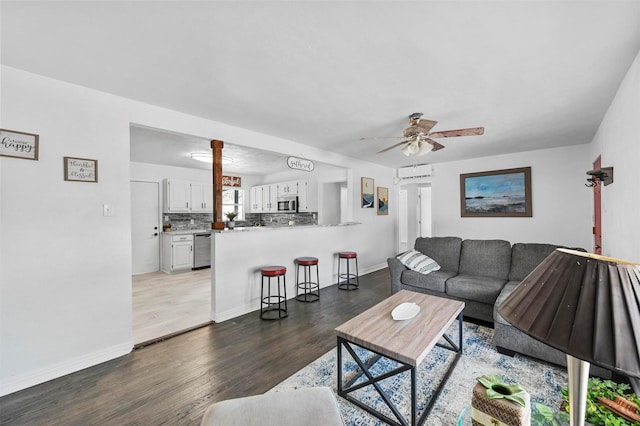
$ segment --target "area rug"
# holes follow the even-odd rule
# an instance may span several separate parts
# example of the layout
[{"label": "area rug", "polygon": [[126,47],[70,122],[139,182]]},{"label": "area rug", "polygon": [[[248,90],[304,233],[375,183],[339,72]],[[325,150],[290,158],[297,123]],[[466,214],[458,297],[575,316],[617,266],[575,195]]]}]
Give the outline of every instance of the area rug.
[{"label": "area rug", "polygon": [[[518,383],[531,394],[532,403],[541,403],[550,407],[558,407],[562,399],[561,390],[567,383],[566,369],[519,355],[510,357],[499,354],[492,345],[493,329],[470,323],[464,323],[463,353],[425,421],[425,425],[455,425],[458,417],[464,408],[470,405],[472,392],[477,376],[497,374],[508,383]],[[336,349],[334,348],[269,391],[274,392],[310,387],[326,386],[336,392],[337,382]],[[452,351],[435,346],[417,370],[418,415],[424,410],[426,399],[430,397],[454,357]],[[410,374],[406,372],[380,382],[382,387],[398,407],[404,417],[409,420],[410,404],[409,394]],[[348,401],[336,395],[346,425],[380,425],[384,423]],[[367,404],[394,418],[373,387],[369,386],[352,394]],[[345,381],[357,374],[357,366],[346,350],[343,350],[344,365],[343,369]],[[388,371],[399,364],[383,357],[373,365],[372,370],[380,372]],[[457,321],[448,332],[457,344]],[[373,354],[362,349],[358,354],[361,358]]]}]

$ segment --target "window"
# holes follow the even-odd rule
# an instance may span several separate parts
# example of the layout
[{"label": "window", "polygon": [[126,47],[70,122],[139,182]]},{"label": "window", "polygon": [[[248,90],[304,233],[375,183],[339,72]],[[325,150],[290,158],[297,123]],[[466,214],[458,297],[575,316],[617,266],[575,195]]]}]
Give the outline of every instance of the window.
[{"label": "window", "polygon": [[240,189],[222,189],[222,209],[223,217],[225,217],[226,213],[232,211],[237,212],[237,218],[234,220],[244,220],[244,190]]}]

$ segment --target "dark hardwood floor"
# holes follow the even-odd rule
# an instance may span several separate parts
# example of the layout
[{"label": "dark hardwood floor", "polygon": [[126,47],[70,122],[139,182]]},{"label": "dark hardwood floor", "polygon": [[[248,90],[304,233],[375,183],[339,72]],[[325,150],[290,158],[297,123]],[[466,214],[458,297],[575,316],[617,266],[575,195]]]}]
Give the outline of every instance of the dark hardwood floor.
[{"label": "dark hardwood floor", "polygon": [[336,285],[321,289],[321,301],[309,304],[288,300],[289,317],[280,321],[269,322],[260,320],[257,312],[195,330],[137,350],[125,356],[43,384],[0,398],[0,425],[197,425],[206,408],[214,401],[264,393],[336,345],[335,327],[390,295],[388,269],[360,276],[360,288],[355,291],[340,291]]}]

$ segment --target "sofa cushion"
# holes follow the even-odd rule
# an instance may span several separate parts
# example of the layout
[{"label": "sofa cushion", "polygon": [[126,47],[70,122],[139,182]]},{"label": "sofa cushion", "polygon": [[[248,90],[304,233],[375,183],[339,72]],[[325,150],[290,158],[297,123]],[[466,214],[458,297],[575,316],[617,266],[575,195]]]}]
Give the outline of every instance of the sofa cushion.
[{"label": "sofa cushion", "polygon": [[418,272],[422,274],[427,274],[431,272],[439,270],[440,266],[434,260],[420,252],[416,250],[410,250],[397,256],[398,260],[411,270]]},{"label": "sofa cushion", "polygon": [[507,281],[508,276],[511,263],[511,245],[508,241],[500,240],[464,240],[462,243],[459,272],[460,274],[489,277],[501,279],[503,284]]},{"label": "sofa cushion", "polygon": [[403,284],[444,293],[445,291],[445,282],[450,278],[456,275],[456,272],[439,270],[426,275],[410,270],[406,270],[402,273],[401,280]]},{"label": "sofa cushion", "polygon": [[506,282],[506,280],[498,278],[484,276],[460,274],[451,278],[446,281],[446,293],[451,296],[489,304],[493,304],[498,297]]},{"label": "sofa cushion", "polygon": [[517,243],[513,245],[512,250],[511,265],[509,275],[509,280],[516,281],[521,281],[549,255],[557,248],[561,246],[549,244],[527,243]]},{"label": "sofa cushion", "polygon": [[458,272],[462,239],[457,237],[430,237],[426,238],[418,237],[415,242],[414,248],[424,254],[435,260],[440,266],[442,270]]},{"label": "sofa cushion", "polygon": [[499,313],[499,307],[503,302],[519,284],[521,281],[509,281],[503,288],[495,302],[494,307],[494,311],[493,315],[494,319],[494,322],[498,322],[503,324],[510,325]]}]

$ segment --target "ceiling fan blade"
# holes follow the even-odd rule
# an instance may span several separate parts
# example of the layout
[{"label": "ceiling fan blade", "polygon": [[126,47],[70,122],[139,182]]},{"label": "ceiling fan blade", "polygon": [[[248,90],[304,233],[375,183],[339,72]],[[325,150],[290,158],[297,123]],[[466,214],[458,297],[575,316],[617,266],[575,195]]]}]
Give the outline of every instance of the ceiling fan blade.
[{"label": "ceiling fan blade", "polygon": [[382,150],[377,152],[379,155],[379,153],[383,153],[390,150],[402,145],[410,141],[406,140],[405,140],[386,148]]},{"label": "ceiling fan blade", "polygon": [[427,142],[433,146],[433,147],[432,151],[436,151],[445,148],[445,146],[431,139],[427,138],[426,138],[422,140],[425,140],[423,141]]},{"label": "ceiling fan blade", "polygon": [[420,119],[418,123],[414,126],[412,126],[421,130],[419,131],[425,132],[425,133],[432,129],[437,123],[437,121],[430,120],[424,119]]},{"label": "ceiling fan blade", "polygon": [[399,137],[394,136],[390,136],[388,137],[362,137],[358,140],[363,140],[382,139],[396,139],[400,138],[403,139],[406,137],[402,136],[397,136]]},{"label": "ceiling fan blade", "polygon": [[475,135],[480,135],[484,134],[484,127],[473,127],[475,128],[470,128],[444,131],[431,133],[427,136],[434,138],[449,137],[468,136]]}]

